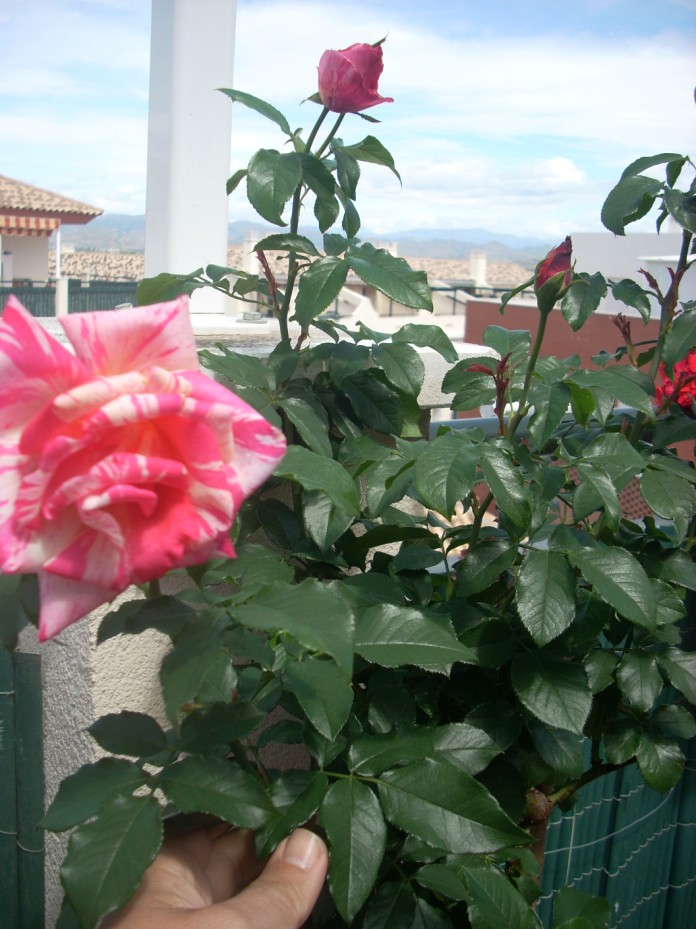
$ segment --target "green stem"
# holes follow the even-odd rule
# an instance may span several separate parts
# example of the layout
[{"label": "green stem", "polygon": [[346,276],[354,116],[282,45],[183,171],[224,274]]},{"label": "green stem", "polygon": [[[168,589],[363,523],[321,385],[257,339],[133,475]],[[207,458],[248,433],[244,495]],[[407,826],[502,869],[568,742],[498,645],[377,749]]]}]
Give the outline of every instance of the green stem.
[{"label": "green stem", "polygon": [[[682,235],[681,249],[676,269],[669,288],[665,294],[660,300],[660,321],[659,332],[656,346],[648,373],[650,380],[654,382],[658,374],[664,350],[664,345],[668,331],[674,317],[674,312],[677,305],[680,279],[688,265],[689,255],[693,234],[684,228]],[[639,411],[636,415],[632,429],[628,436],[629,442],[635,446],[642,434],[648,415]]]},{"label": "green stem", "polygon": [[315,152],[315,156],[319,158],[327,148],[335,136],[346,114],[340,114],[325,140],[318,150]]},{"label": "green stem", "polygon": [[586,771],[581,776],[571,783],[548,795],[548,800],[555,806],[568,799],[581,788],[587,784],[604,776],[615,772],[635,762],[633,758],[619,764],[604,763],[594,766]]},{"label": "green stem", "polygon": [[544,338],[549,313],[540,313],[540,321],[533,346],[530,355],[522,391],[517,410],[511,419],[508,428],[508,434],[511,438],[515,433],[526,412],[527,400],[534,375],[537,361]]}]

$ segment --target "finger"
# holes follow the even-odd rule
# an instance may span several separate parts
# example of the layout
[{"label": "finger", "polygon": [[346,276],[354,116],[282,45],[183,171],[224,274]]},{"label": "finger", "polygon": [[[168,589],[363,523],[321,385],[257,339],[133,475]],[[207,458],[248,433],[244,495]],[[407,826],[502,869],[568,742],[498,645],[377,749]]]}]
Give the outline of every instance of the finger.
[{"label": "finger", "polygon": [[328,863],[327,846],[315,835],[306,829],[298,829],[276,849],[260,876],[239,894],[228,901],[209,908],[206,912],[206,925],[212,929],[224,927],[238,929],[299,929],[309,916],[318,897],[325,879]]}]

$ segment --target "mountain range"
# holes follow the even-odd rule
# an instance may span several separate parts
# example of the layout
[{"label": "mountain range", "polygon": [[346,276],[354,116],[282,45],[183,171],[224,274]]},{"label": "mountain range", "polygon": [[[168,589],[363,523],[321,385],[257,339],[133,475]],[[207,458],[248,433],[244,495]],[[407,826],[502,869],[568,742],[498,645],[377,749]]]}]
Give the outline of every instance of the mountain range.
[{"label": "mountain range", "polygon": [[[415,229],[376,234],[365,228],[360,231],[360,239],[380,243],[395,243],[399,254],[409,257],[436,258],[462,260],[467,258],[472,249],[484,249],[489,260],[521,263],[526,266],[533,265],[547,253],[552,244],[540,239],[497,232],[480,228],[450,229]],[[145,216],[141,215],[107,213],[82,226],[63,226],[61,230],[62,242],[78,250],[95,251],[143,252],[144,246]],[[229,223],[229,245],[241,245],[249,232],[261,237],[280,230],[260,222],[242,220]],[[319,236],[314,228],[300,229],[300,232],[316,242]]]}]

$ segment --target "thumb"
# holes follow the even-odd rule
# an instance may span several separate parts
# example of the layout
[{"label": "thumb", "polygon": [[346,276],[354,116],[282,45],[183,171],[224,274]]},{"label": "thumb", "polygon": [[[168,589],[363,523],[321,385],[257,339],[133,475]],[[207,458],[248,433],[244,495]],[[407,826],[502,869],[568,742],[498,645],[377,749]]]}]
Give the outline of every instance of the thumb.
[{"label": "thumb", "polygon": [[280,844],[268,861],[261,875],[238,894],[222,906],[229,916],[235,916],[241,929],[299,929],[309,916],[323,886],[328,864],[328,856],[326,846],[315,834],[305,829],[298,829]]}]

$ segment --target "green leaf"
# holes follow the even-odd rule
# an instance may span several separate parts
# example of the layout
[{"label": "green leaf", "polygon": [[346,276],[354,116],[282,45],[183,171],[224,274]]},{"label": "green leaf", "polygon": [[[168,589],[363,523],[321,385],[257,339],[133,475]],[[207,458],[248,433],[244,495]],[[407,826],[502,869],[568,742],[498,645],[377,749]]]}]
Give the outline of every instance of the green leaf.
[{"label": "green leaf", "polygon": [[276,123],[285,134],[292,138],[293,134],[286,119],[280,111],[260,98],[244,92],[232,89],[224,88],[219,88],[220,91],[235,102],[238,102]]},{"label": "green leaf", "polygon": [[400,435],[403,424],[404,404],[399,394],[384,382],[382,374],[376,368],[365,371],[360,371],[343,379],[341,387],[349,399],[357,417],[363,425],[383,434]]},{"label": "green leaf", "polygon": [[481,447],[468,443],[459,434],[451,433],[439,436],[429,442],[417,460],[415,466],[415,484],[421,501],[428,507],[448,518],[454,513],[456,504],[467,497],[473,486],[478,462],[481,454]]},{"label": "green leaf", "polygon": [[458,355],[451,341],[444,331],[439,326],[424,324],[407,324],[395,332],[392,338],[393,343],[406,342],[419,347],[427,347],[437,352],[447,361],[451,363],[457,363]]},{"label": "green leaf", "polygon": [[87,825],[79,826],[71,837],[61,871],[61,880],[68,898],[84,929],[93,929],[102,917],[111,912],[127,901],[136,889],[146,868],[151,864],[160,848],[162,837],[161,808],[152,795],[133,797],[118,797],[102,809],[97,819]]},{"label": "green leaf", "polygon": [[607,758],[612,764],[622,764],[630,760],[636,753],[641,736],[641,732],[636,722],[632,720],[620,720],[610,723],[604,733],[604,746]]},{"label": "green leaf", "polygon": [[579,778],[584,771],[583,746],[583,740],[578,736],[570,732],[559,729],[549,728],[540,724],[532,723],[529,728],[533,738],[535,747],[542,760],[553,770],[555,775],[563,775],[568,778]]},{"label": "green leaf", "polygon": [[425,365],[417,352],[406,343],[388,343],[375,346],[372,351],[374,362],[384,373],[390,384],[401,392],[409,396],[417,397],[421,389],[425,374]]},{"label": "green leaf", "polygon": [[438,903],[437,907],[421,897],[417,897],[416,902],[416,909],[412,929],[453,929],[453,924],[447,914]]},{"label": "green leaf", "polygon": [[167,747],[167,738],[157,721],[146,714],[130,711],[123,711],[102,716],[91,725],[88,730],[101,747],[114,754],[126,755],[138,758],[157,754]]},{"label": "green leaf", "polygon": [[642,474],[640,486],[641,493],[645,501],[655,513],[664,518],[673,520],[679,537],[683,537],[687,534],[690,521],[696,511],[696,490],[691,482],[669,472],[649,468]]},{"label": "green leaf", "polygon": [[245,387],[255,387],[262,391],[271,391],[275,386],[272,372],[261,359],[245,354],[235,352],[221,345],[216,353],[206,349],[200,352],[199,356],[203,364],[210,370],[222,376],[233,385]]},{"label": "green leaf", "polygon": [[394,256],[384,249],[377,249],[368,243],[358,246],[351,246],[348,251],[348,262],[352,271],[361,279],[398,303],[410,308],[432,310],[432,296],[426,273],[422,271],[413,271],[405,260]]},{"label": "green leaf", "polygon": [[392,604],[382,604],[362,610],[358,615],[355,644],[355,651],[368,661],[387,667],[398,667],[404,665],[415,665],[422,668],[443,669],[457,661],[471,662],[471,653],[456,638],[438,616],[410,607],[402,607]]},{"label": "green leaf", "polygon": [[458,595],[467,597],[485,590],[494,583],[499,576],[511,568],[517,557],[517,547],[509,542],[500,540],[480,541],[470,550],[462,561],[458,571],[457,590]]},{"label": "green leaf", "polygon": [[577,524],[599,509],[604,510],[604,517],[607,528],[612,529],[617,528],[621,518],[621,508],[616,489],[612,481],[603,468],[580,462],[577,466],[577,472],[580,482],[573,495],[573,516]]},{"label": "green leaf", "polygon": [[301,164],[298,154],[291,152],[282,154],[275,150],[260,149],[252,157],[248,165],[247,186],[247,196],[254,209],[266,220],[277,225],[285,225],[281,215],[286,203],[293,195],[301,180]]},{"label": "green leaf", "polygon": [[458,854],[486,854],[503,847],[525,844],[530,840],[528,834],[517,826],[502,810],[498,803],[482,785],[464,771],[438,759],[428,759],[384,773],[380,778],[378,789],[385,816],[397,827],[436,847]]},{"label": "green leaf", "polygon": [[482,729],[467,722],[443,724],[432,731],[432,740],[434,753],[433,757],[446,760],[453,766],[472,775],[476,775],[485,769],[503,750],[494,737]]},{"label": "green leaf", "polygon": [[352,200],[356,199],[357,186],[360,176],[361,170],[357,159],[352,155],[346,152],[345,148],[334,143],[332,150],[336,160],[338,182],[346,197]]},{"label": "green leaf", "polygon": [[302,168],[302,176],[304,181],[313,193],[320,199],[335,199],[336,184],[332,173],[319,158],[309,152],[301,152],[300,157]]},{"label": "green leaf", "polygon": [[303,515],[305,527],[309,536],[322,552],[326,552],[353,524],[353,517],[342,510],[338,509],[328,497],[319,491],[306,491],[304,497],[304,508]]},{"label": "green leaf", "polygon": [[[298,584],[274,583],[259,591],[252,601],[234,609],[234,618],[251,628],[272,631],[282,631],[291,635],[306,649],[331,655],[347,676],[352,673],[354,619],[352,611],[346,601],[338,597],[320,581],[309,578]],[[331,617],[331,622],[320,622],[319,617]]]},{"label": "green leaf", "polygon": [[664,206],[672,217],[686,230],[692,233],[696,233],[696,197],[692,194],[669,188],[664,190],[663,200]]},{"label": "green leaf", "polygon": [[156,303],[170,301],[183,294],[190,295],[196,290],[205,286],[202,281],[192,280],[203,273],[203,268],[199,268],[190,275],[180,274],[179,275],[163,272],[151,278],[144,278],[137,287],[135,300],[137,306],[151,305]]},{"label": "green leaf", "polygon": [[298,287],[293,318],[299,322],[303,329],[307,328],[313,319],[326,309],[338,296],[345,283],[349,267],[346,259],[331,256],[327,256],[316,261],[302,274]]},{"label": "green leaf", "polygon": [[567,887],[557,891],[554,897],[554,927],[560,927],[563,923],[583,917],[589,921],[591,929],[608,929],[611,919],[611,906],[608,900]]},{"label": "green leaf", "polygon": [[676,785],[680,778],[685,764],[684,756],[677,742],[666,736],[656,733],[642,732],[636,752],[636,760],[644,780],[650,787],[661,792],[667,792]]},{"label": "green leaf", "polygon": [[320,254],[311,240],[305,236],[291,233],[279,233],[267,236],[257,242],[254,247],[255,251],[281,250],[293,253],[310,255],[318,258]]},{"label": "green leaf", "polygon": [[591,275],[583,272],[574,276],[572,285],[562,298],[561,309],[564,317],[574,331],[578,331],[592,314],[596,311],[602,299],[607,295],[607,282],[599,272]]},{"label": "green leaf", "polygon": [[262,858],[270,854],[280,841],[298,827],[307,823],[317,811],[327,791],[329,784],[327,777],[323,772],[294,770],[283,773],[270,785],[269,790],[274,807],[279,811],[278,816],[256,832],[255,838],[257,857]]},{"label": "green leaf", "polygon": [[226,192],[228,196],[232,194],[247,175],[247,168],[237,170],[232,176],[231,174],[226,183]]},{"label": "green leaf", "polygon": [[511,678],[514,690],[522,703],[535,717],[552,727],[581,735],[592,705],[592,694],[582,667],[545,652],[518,653],[512,661]]},{"label": "green leaf", "polygon": [[42,821],[42,827],[55,832],[64,831],[94,816],[116,796],[128,796],[145,783],[149,776],[136,765],[123,759],[103,758],[93,764],[84,765],[63,780],[55,797]]},{"label": "green leaf", "polygon": [[696,734],[696,721],[691,712],[684,707],[673,705],[662,705],[651,716],[651,729],[674,739],[692,739]]},{"label": "green leaf", "polygon": [[662,689],[663,683],[654,655],[650,653],[634,651],[630,651],[625,653],[616,670],[616,680],[623,695],[629,704],[639,711],[646,712],[652,708]]},{"label": "green leaf", "polygon": [[551,437],[565,415],[571,400],[571,392],[566,384],[558,382],[550,385],[535,385],[530,395],[530,401],[534,406],[535,410],[529,421],[529,433],[535,445],[542,449]]},{"label": "green leaf", "polygon": [[333,783],[321,805],[321,823],[326,832],[330,845],[330,860],[328,878],[331,893],[340,914],[346,922],[350,923],[366,901],[374,885],[385,851],[387,830],[379,803],[372,789],[354,777]]},{"label": "green leaf", "polygon": [[405,881],[401,883],[384,883],[367,904],[361,929],[413,929],[413,922],[415,915],[416,899],[410,884]]},{"label": "green leaf", "polygon": [[474,907],[486,926],[505,927],[509,929],[541,929],[541,923],[538,917],[516,888],[497,866],[491,862],[471,860],[459,870],[460,875],[465,881],[469,891],[471,903],[470,916]]},{"label": "green leaf", "polygon": [[179,750],[188,754],[211,754],[229,747],[234,741],[249,736],[265,718],[265,714],[251,704],[242,702],[234,703],[217,703],[193,711],[186,715],[181,725],[180,736],[177,746]]},{"label": "green leaf", "polygon": [[344,214],[342,222],[342,227],[347,237],[355,237],[360,229],[361,221],[357,210],[352,201],[344,197],[343,200],[344,210]]},{"label": "green leaf", "polygon": [[285,666],[283,676],[286,689],[295,695],[308,719],[321,735],[334,741],[346,722],[353,703],[353,692],[350,677],[330,658],[314,658],[306,655],[301,661],[288,661]]},{"label": "green leaf", "polygon": [[160,779],[160,787],[169,800],[183,813],[200,812],[216,816],[233,825],[254,829],[264,825],[273,815],[275,811],[260,779],[240,767],[234,762],[213,757],[190,756],[163,769]]},{"label": "green leaf", "polygon": [[542,646],[556,638],[570,626],[575,614],[575,576],[565,556],[558,552],[537,550],[529,552],[520,570],[516,587],[516,597],[520,618],[537,645]]},{"label": "green leaf", "polygon": [[669,648],[664,652],[657,655],[657,660],[660,666],[667,676],[671,684],[685,696],[690,703],[696,706],[696,652],[685,652],[678,648]]},{"label": "green leaf", "polygon": [[640,563],[626,550],[618,546],[591,549],[575,549],[569,552],[568,556],[571,562],[579,568],[584,578],[603,600],[632,622],[651,631],[655,627],[656,615],[655,595],[649,579]]},{"label": "green leaf", "polygon": [[360,161],[372,163],[388,167],[401,182],[400,176],[394,165],[393,158],[390,153],[377,138],[370,135],[364,138],[361,142],[348,146],[342,146],[342,152],[351,156]]},{"label": "green leaf", "polygon": [[614,671],[618,662],[618,658],[613,652],[599,648],[595,648],[585,658],[583,663],[592,692],[599,693],[611,684],[614,679]]},{"label": "green leaf", "polygon": [[201,616],[191,623],[177,638],[173,649],[163,659],[160,670],[160,679],[168,717],[173,722],[177,721],[180,708],[183,704],[192,703],[204,704],[231,700],[237,681],[231,657],[224,646],[221,627],[217,622]]},{"label": "green leaf", "polygon": [[613,297],[628,306],[638,310],[644,322],[647,324],[650,319],[651,313],[651,306],[649,297],[643,288],[633,280],[629,279],[624,279],[617,282],[609,282],[612,290]]},{"label": "green leaf", "polygon": [[674,364],[686,357],[691,349],[696,343],[696,313],[692,312],[680,315],[675,318],[667,331],[663,354],[663,360],[670,371]]},{"label": "green leaf", "polygon": [[641,218],[649,212],[656,197],[664,187],[660,181],[640,175],[628,175],[622,177],[606,198],[601,211],[601,219],[604,226],[616,235],[625,235],[625,226]]},{"label": "green leaf", "polygon": [[491,445],[485,445],[481,457],[480,466],[487,484],[494,496],[498,507],[516,526],[526,526],[530,516],[529,494],[526,490],[523,475],[520,467],[514,464],[510,455],[502,449]]},{"label": "green leaf", "polygon": [[651,575],[661,580],[679,585],[691,590],[696,590],[696,564],[684,550],[674,550],[665,557],[650,564]]},{"label": "green leaf", "polygon": [[336,221],[340,212],[340,206],[337,196],[331,198],[327,197],[317,197],[315,201],[314,212],[315,217],[318,223],[320,232],[325,233]]},{"label": "green leaf", "polygon": [[663,164],[680,163],[684,164],[687,159],[684,156],[677,153],[662,153],[652,156],[644,156],[637,159],[624,169],[622,174],[622,178],[633,176],[642,173],[650,168]]},{"label": "green leaf", "polygon": [[424,887],[439,895],[445,896],[455,901],[463,901],[471,899],[468,887],[464,881],[459,875],[459,869],[452,866],[439,863],[425,864],[414,875],[416,881]]},{"label": "green leaf", "polygon": [[302,439],[312,451],[327,458],[333,458],[333,453],[329,436],[329,425],[325,412],[322,407],[318,405],[322,415],[318,414],[317,410],[300,397],[288,397],[280,400],[278,405],[284,412],[290,421],[294,425]]},{"label": "green leaf", "polygon": [[352,742],[348,755],[348,766],[351,771],[358,774],[372,776],[407,762],[418,761],[431,755],[433,750],[432,731],[419,727],[410,730],[400,727],[398,732],[389,732],[384,734],[360,736]]},{"label": "green leaf", "polygon": [[333,459],[322,456],[300,446],[290,446],[275,472],[276,476],[291,479],[307,490],[317,490],[326,493],[338,508],[357,517],[360,512],[360,501],[358,489],[345,468]]}]

